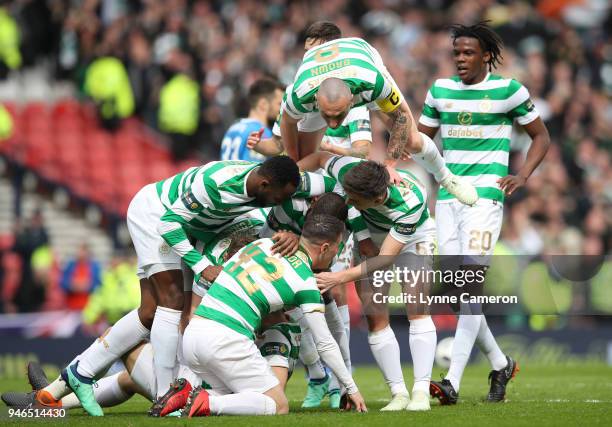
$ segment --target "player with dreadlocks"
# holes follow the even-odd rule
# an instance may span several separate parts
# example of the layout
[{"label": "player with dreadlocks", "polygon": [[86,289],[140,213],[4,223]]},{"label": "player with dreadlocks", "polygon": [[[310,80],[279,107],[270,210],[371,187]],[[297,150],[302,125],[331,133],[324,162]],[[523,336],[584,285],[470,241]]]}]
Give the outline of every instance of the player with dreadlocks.
[{"label": "player with dreadlocks", "polygon": [[[453,56],[458,75],[449,78],[436,80],[428,92],[418,127],[419,131],[433,138],[440,129],[444,156],[447,165],[453,174],[460,176],[475,187],[479,196],[478,202],[471,206],[462,205],[442,187],[439,192],[436,207],[436,219],[439,255],[461,255],[461,270],[485,269],[489,262],[501,230],[504,198],[523,186],[544,157],[550,143],[549,134],[525,87],[515,80],[490,73],[502,60],[502,40],[484,21],[471,26],[452,25]],[[519,369],[517,363],[502,352],[490,330],[479,306],[462,304],[453,347],[450,370],[441,382],[432,381],[430,388],[431,395],[439,398],[442,404],[457,403],[460,380],[474,344],[478,344],[491,363],[489,402],[504,401],[506,385]],[[515,175],[508,175],[510,143],[514,120],[518,123],[532,139],[525,161]]]}]

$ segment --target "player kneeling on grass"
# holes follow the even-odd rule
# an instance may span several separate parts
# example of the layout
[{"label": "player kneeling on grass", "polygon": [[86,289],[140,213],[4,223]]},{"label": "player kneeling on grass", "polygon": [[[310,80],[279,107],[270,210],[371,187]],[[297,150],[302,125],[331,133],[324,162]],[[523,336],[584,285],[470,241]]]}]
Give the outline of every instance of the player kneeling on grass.
[{"label": "player kneeling on grass", "polygon": [[[125,370],[119,370],[100,379],[94,388],[94,396],[97,403],[102,407],[116,406],[128,400],[137,392],[148,400],[153,400],[157,394],[157,386],[154,371],[152,345],[147,342],[142,342],[121,357]],[[300,330],[299,325],[288,321],[282,312],[277,312],[265,317],[263,331],[257,341],[257,345],[284,389],[293,371],[299,354]],[[7,392],[2,394],[1,398],[9,407],[60,407],[68,409],[82,407],[74,392],[57,400],[47,389],[51,386],[39,363],[29,362],[27,372],[28,380],[32,387],[33,392]],[[236,224],[236,232],[220,233],[221,238],[204,253],[216,265],[225,262],[240,249],[255,240],[256,231],[260,230],[256,221],[243,220]],[[176,386],[164,395],[164,402],[155,415],[165,416],[184,406],[187,400],[184,391],[188,393],[192,388],[191,384],[200,384],[201,380],[192,372],[188,379],[180,378],[175,381]],[[202,299],[196,294],[197,302]],[[62,380],[60,376],[54,383]]]},{"label": "player kneeling on grass", "polygon": [[327,269],[337,252],[345,225],[338,219],[325,215],[314,215],[306,220],[300,240],[300,249],[291,257],[281,257],[272,253],[273,240],[261,239],[248,245],[231,258],[209,290],[185,331],[183,346],[184,357],[193,371],[221,395],[214,395],[201,388],[194,389],[183,412],[184,416],[229,415],[268,415],[288,413],[289,407],[284,391],[255,344],[256,332],[260,330],[262,316],[287,307],[300,306],[308,323],[321,356],[348,391],[348,398],[359,412],[366,411],[365,403],[344,363],[340,351],[325,322],[324,307],[312,270]]}]

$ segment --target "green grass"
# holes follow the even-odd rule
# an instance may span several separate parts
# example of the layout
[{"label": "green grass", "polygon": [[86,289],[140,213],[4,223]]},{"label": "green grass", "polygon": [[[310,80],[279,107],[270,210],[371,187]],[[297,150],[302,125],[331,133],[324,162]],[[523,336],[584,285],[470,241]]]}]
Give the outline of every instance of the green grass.
[{"label": "green grass", "polygon": [[[287,393],[291,403],[291,415],[279,417],[216,417],[190,420],[176,419],[151,419],[144,414],[150,403],[137,396],[120,406],[105,409],[106,417],[97,419],[89,417],[80,409],[70,410],[68,421],[70,425],[87,426],[193,425],[230,426],[338,426],[351,425],[355,427],[404,425],[421,426],[489,425],[496,427],[502,425],[522,426],[571,425],[612,425],[612,368],[601,364],[582,364],[563,366],[522,366],[517,378],[509,385],[506,404],[487,404],[482,401],[488,390],[487,380],[488,368],[483,365],[469,367],[465,373],[460,394],[460,403],[452,407],[441,407],[436,403],[432,403],[432,410],[427,413],[382,413],[378,411],[390,397],[381,375],[374,367],[356,367],[355,378],[368,404],[369,414],[339,413],[326,409],[306,411],[300,409],[301,399],[305,392],[305,384],[302,377],[303,370],[299,369],[289,383]],[[55,425],[66,421],[7,421],[4,408],[0,425]],[[25,380],[0,381],[0,391],[26,389],[27,385]],[[405,369],[405,378],[410,379],[412,374],[410,369]],[[439,375],[439,369],[435,369],[435,378]]]}]

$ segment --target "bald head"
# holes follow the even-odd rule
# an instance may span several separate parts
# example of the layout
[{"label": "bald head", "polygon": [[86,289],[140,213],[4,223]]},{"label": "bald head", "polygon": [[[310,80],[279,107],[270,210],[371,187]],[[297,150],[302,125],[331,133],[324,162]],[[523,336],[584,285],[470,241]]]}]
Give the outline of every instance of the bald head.
[{"label": "bald head", "polygon": [[338,78],[331,77],[326,79],[321,83],[316,95],[319,110],[321,115],[329,127],[334,129],[340,126],[352,106],[353,98],[350,88],[344,81]]},{"label": "bald head", "polygon": [[336,102],[342,100],[346,102],[352,102],[352,94],[349,86],[341,79],[333,77],[331,77],[324,80],[320,85],[317,98],[320,102],[321,97],[323,97],[329,102]]}]

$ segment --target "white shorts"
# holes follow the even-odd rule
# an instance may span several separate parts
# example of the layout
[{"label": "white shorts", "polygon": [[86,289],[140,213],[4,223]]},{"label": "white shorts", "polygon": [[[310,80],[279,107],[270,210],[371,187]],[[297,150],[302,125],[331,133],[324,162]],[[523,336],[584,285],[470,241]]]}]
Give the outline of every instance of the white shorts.
[{"label": "white shorts", "polygon": [[436,220],[439,255],[465,255],[465,265],[488,265],[501,231],[503,216],[503,204],[497,201],[486,199],[479,199],[474,206],[467,206],[456,200],[436,202]]},{"label": "white shorts", "polygon": [[[435,250],[436,226],[434,222],[430,217],[425,222],[418,227],[413,234],[406,239],[406,243],[399,254],[405,254],[410,253],[420,255],[433,255]],[[390,233],[369,228],[373,242],[380,248],[383,242]],[[358,245],[356,242],[353,252],[356,261],[360,259],[358,251]]]},{"label": "white shorts", "polygon": [[211,388],[220,394],[225,394],[249,391],[264,393],[280,383],[253,340],[215,321],[198,316],[194,316],[185,330],[183,341],[183,357],[193,372],[203,379]]},{"label": "white shorts", "polygon": [[140,279],[148,278],[154,274],[162,271],[175,270],[181,270],[181,259],[162,238],[157,229],[160,220],[166,211],[157,194],[155,184],[149,184],[142,188],[134,197],[130,203],[127,213],[127,226],[138,258],[137,274]]},{"label": "white shorts", "polygon": [[298,121],[297,127],[299,132],[314,132],[327,127],[327,124],[319,112],[315,112],[307,113],[304,117]]},{"label": "white shorts", "polygon": [[329,271],[333,272],[337,272],[344,271],[350,268],[352,264],[353,252],[355,244],[352,232],[345,241],[345,245],[340,253],[334,260]]}]

